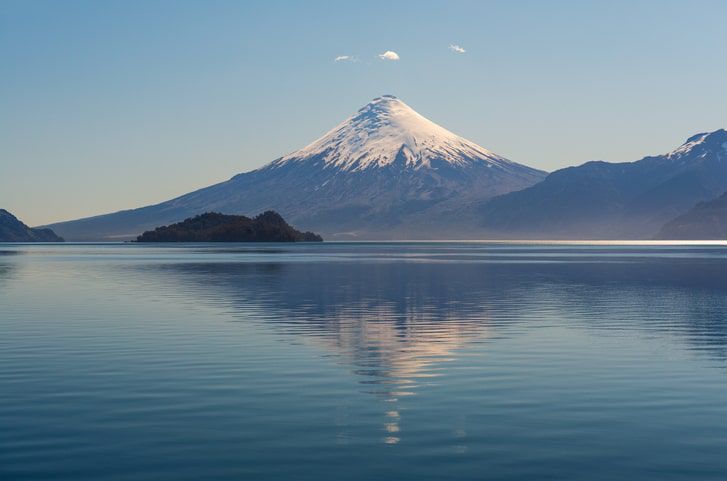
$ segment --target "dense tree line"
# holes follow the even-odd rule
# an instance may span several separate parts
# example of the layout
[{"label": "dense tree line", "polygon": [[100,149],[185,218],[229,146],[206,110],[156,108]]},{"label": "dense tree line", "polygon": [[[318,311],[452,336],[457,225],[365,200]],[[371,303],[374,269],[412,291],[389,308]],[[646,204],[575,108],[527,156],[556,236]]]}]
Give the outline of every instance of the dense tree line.
[{"label": "dense tree line", "polygon": [[323,240],[319,235],[311,232],[301,232],[293,228],[277,212],[267,211],[252,218],[238,215],[229,215],[213,212],[205,213],[172,225],[159,227],[152,231],[146,231],[137,238],[137,242],[319,242]]}]

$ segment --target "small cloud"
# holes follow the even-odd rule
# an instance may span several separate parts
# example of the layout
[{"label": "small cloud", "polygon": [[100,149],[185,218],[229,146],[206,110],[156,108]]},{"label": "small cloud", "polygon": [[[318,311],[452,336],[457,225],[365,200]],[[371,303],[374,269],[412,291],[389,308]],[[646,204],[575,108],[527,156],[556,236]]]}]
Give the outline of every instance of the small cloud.
[{"label": "small cloud", "polygon": [[356,61],[356,57],[348,55],[343,55],[335,57],[334,61],[337,62],[354,62]]},{"label": "small cloud", "polygon": [[396,61],[400,60],[399,56],[396,52],[387,50],[383,53],[378,55],[379,58],[383,60]]},{"label": "small cloud", "polygon": [[454,44],[450,44],[449,49],[453,52],[460,54],[464,54],[466,51],[465,49],[458,45]]}]

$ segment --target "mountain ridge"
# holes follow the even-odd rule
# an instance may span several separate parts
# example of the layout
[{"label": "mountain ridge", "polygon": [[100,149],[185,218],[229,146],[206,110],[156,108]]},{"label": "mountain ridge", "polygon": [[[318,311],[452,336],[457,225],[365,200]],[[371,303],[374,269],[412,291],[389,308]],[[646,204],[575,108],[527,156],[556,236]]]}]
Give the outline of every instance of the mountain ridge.
[{"label": "mountain ridge", "polygon": [[686,211],[698,202],[713,198],[727,190],[727,133],[723,128],[715,131],[693,135],[684,143],[666,154],[646,157],[632,162],[614,163],[594,161],[558,170],[548,175],[544,181],[528,188],[491,199],[479,207],[482,229],[493,236],[539,238],[651,239],[663,224]]}]

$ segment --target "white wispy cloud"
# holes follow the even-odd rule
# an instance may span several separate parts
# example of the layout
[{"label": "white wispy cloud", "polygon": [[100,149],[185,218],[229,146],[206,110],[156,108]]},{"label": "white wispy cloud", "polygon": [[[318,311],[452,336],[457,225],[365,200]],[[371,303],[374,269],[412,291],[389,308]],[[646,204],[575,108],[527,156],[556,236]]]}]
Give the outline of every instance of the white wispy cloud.
[{"label": "white wispy cloud", "polygon": [[387,50],[383,53],[378,55],[379,58],[383,60],[396,61],[400,60],[399,56],[396,52]]},{"label": "white wispy cloud", "polygon": [[466,51],[465,49],[458,45],[454,44],[450,44],[449,47],[450,50],[456,53],[460,54],[464,54]]},{"label": "white wispy cloud", "polygon": [[348,55],[342,55],[335,57],[334,61],[337,62],[354,62],[357,60],[356,57]]}]

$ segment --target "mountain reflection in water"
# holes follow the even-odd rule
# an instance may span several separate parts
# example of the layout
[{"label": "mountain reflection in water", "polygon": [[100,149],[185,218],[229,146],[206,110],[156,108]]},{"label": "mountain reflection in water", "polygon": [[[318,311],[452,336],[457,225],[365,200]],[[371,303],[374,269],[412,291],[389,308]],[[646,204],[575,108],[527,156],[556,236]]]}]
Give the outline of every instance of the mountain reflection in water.
[{"label": "mountain reflection in water", "polygon": [[8,246],[0,257],[0,392],[1,473],[32,473],[31,479],[97,479],[111,468],[122,479],[294,479],[303,469],[317,479],[339,479],[343,469],[350,479],[719,479],[727,467],[719,447],[727,437],[725,368],[727,359],[727,248],[712,246],[628,246],[431,243],[425,244],[220,245],[116,245]]},{"label": "mountain reflection in water", "polygon": [[694,351],[723,361],[726,356],[727,327],[724,323],[727,304],[727,258],[714,258],[705,250],[705,257],[664,261],[664,257],[635,257],[627,249],[616,253],[588,251],[586,256],[562,256],[557,250],[550,249],[523,257],[517,250],[461,260],[451,253],[430,258],[404,257],[382,262],[271,262],[169,263],[135,266],[144,273],[138,277],[174,286],[189,303],[207,302],[217,306],[223,304],[243,320],[267,324],[297,342],[302,338],[326,352],[334,355],[357,376],[365,391],[381,397],[393,405],[386,415],[387,442],[397,442],[400,429],[396,403],[400,397],[415,395],[420,384],[436,384],[436,377],[446,374],[446,365],[471,344],[486,343],[489,339],[516,336],[523,331],[555,323],[586,329],[598,335],[615,335],[618,331],[648,337],[657,333]]}]

